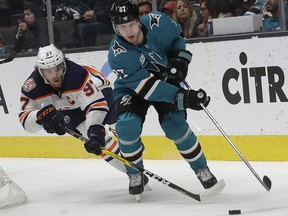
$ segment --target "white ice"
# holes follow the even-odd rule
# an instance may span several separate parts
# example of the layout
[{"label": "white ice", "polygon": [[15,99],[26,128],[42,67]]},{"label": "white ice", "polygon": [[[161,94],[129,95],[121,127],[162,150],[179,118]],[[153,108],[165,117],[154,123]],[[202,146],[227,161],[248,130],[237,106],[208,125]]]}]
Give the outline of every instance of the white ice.
[{"label": "white ice", "polygon": [[[205,216],[223,216],[228,215],[228,210],[241,210],[244,216],[288,216],[288,191],[287,187],[288,177],[288,162],[249,162],[260,177],[266,175],[272,180],[272,189],[268,193],[242,161],[233,162],[227,161],[208,161],[209,166],[218,179],[223,178],[227,185],[221,193],[206,202],[200,203],[172,189],[153,179],[149,179],[152,191],[143,192],[141,203],[137,203],[134,197],[128,194],[128,177],[113,168],[100,159],[35,159],[13,158],[0,158],[0,164],[12,180],[18,184],[27,194],[28,202],[23,205],[0,210],[0,216],[95,216],[99,215],[120,216],[180,216],[184,215]],[[173,161],[145,160],[145,168],[183,188],[194,193],[203,192],[204,190],[186,162],[182,160]]]}]

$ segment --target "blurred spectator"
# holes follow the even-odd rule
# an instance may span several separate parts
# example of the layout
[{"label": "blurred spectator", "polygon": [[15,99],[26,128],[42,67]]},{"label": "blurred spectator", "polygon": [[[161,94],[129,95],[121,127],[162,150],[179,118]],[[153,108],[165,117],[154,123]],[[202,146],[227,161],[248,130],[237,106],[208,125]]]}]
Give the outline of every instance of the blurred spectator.
[{"label": "blurred spectator", "polygon": [[232,17],[233,15],[233,9],[234,11],[233,3],[226,0],[200,0],[200,12],[201,24],[200,22],[196,28],[195,26],[195,37],[206,37],[212,34],[213,34],[212,26],[212,19],[219,18]]},{"label": "blurred spectator", "polygon": [[[263,25],[264,31],[275,31],[280,30],[280,21],[279,19],[280,13],[278,5],[278,0],[266,0],[265,5],[267,13],[268,12],[270,12],[272,16],[265,19]],[[288,12],[286,7],[286,23],[288,20]]]},{"label": "blurred spectator", "polygon": [[263,20],[264,20],[272,16],[272,14],[265,9],[265,1],[267,0],[255,0],[254,3],[255,4],[252,4],[248,10],[244,15],[249,15],[262,14],[263,18]]},{"label": "blurred spectator", "polygon": [[77,9],[75,9],[71,6],[69,5],[67,6],[63,4],[61,4],[57,6],[55,12],[55,20],[61,20],[63,21],[75,19],[75,20],[79,20],[81,18],[80,13]]},{"label": "blurred spectator", "polygon": [[208,19],[212,19],[212,15],[211,17],[209,9],[206,4],[206,0],[201,0],[200,3],[200,12],[201,23],[198,24],[195,28],[195,37],[207,37],[208,35]]},{"label": "blurred spectator", "polygon": [[[163,7],[165,4],[166,2],[167,4],[168,0],[157,0],[156,9],[157,11],[161,11]],[[131,0],[137,5],[142,1],[144,1],[142,0]],[[152,5],[152,0],[148,0],[151,4]],[[150,7],[152,8],[152,6]],[[147,0],[144,0],[145,1]]]},{"label": "blurred spectator", "polygon": [[150,2],[151,1],[145,0],[143,1],[139,1],[137,5],[138,5],[139,13],[140,18],[142,16],[150,13],[151,11],[152,13],[152,6]]},{"label": "blurred spectator", "polygon": [[77,34],[77,24],[85,22],[83,18],[85,11],[89,9],[87,5],[77,0],[76,1],[68,0],[62,0],[57,2],[54,0],[54,6],[52,3],[52,16],[54,12],[54,20],[53,24],[54,32],[54,42],[57,47],[62,49],[80,47],[81,45],[80,40]]},{"label": "blurred spectator", "polygon": [[171,18],[173,17],[173,12],[175,4],[175,0],[170,0],[170,1],[166,3],[163,7],[161,12],[165,14]]},{"label": "blurred spectator", "polygon": [[233,15],[233,4],[230,2],[226,0],[205,0],[206,2],[206,6],[208,9],[211,17],[213,18],[217,18],[232,17]]},{"label": "blurred spectator", "polygon": [[76,25],[77,31],[78,36],[81,44],[81,46],[94,46],[95,44],[97,35],[109,34],[113,34],[114,32],[110,19],[109,15],[111,6],[114,0],[83,0],[79,1],[80,12],[82,16],[80,22]]},{"label": "blurred spectator", "polygon": [[236,16],[242,16],[247,12],[249,11],[251,7],[255,2],[255,0],[228,0],[232,6],[233,8],[233,15]]},{"label": "blurred spectator", "polygon": [[265,0],[254,0],[254,3],[245,14],[246,15],[253,15],[263,13],[264,10]]},{"label": "blurred spectator", "polygon": [[22,14],[23,12],[23,0],[0,0],[0,27],[5,27],[13,25],[15,25],[15,23],[13,23],[14,19],[13,21],[12,15],[17,14]]},{"label": "blurred spectator", "polygon": [[2,27],[9,26],[11,23],[11,17],[12,9],[11,5],[8,0],[3,0],[3,1],[1,0],[0,7],[0,27]]},{"label": "blurred spectator", "polygon": [[18,32],[22,32],[22,35],[23,33],[25,39],[24,44],[22,50],[23,51],[31,52],[32,51],[37,51],[39,47],[41,47],[45,46],[49,44],[48,31],[48,29],[46,17],[42,17],[40,9],[36,5],[32,4],[34,5],[26,5],[24,8],[24,19],[18,21]]},{"label": "blurred spectator", "polygon": [[3,54],[9,54],[10,52],[8,46],[6,46],[3,39],[1,33],[0,36],[0,55]]},{"label": "blurred spectator", "polygon": [[191,38],[193,35],[194,28],[198,19],[198,18],[192,4],[191,4],[189,0],[176,0],[175,3],[175,5],[173,13],[173,19],[177,22],[182,26],[182,33],[185,38]]}]

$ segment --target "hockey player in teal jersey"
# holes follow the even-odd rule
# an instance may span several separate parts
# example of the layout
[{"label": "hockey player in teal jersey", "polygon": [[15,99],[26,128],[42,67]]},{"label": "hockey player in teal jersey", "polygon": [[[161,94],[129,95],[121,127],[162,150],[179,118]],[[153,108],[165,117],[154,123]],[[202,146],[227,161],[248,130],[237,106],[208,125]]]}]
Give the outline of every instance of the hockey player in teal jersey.
[{"label": "hockey player in teal jersey", "polygon": [[[159,12],[154,12],[139,18],[138,9],[131,0],[118,0],[112,4],[110,15],[114,30],[116,34],[111,42],[108,55],[109,63],[113,71],[117,76],[114,86],[113,94],[116,101],[118,117],[116,126],[116,130],[119,140],[119,145],[121,153],[123,157],[143,168],[142,153],[144,149],[141,139],[142,126],[144,122],[148,107],[153,106],[158,113],[160,125],[165,133],[166,137],[172,140],[183,157],[189,164],[204,187],[208,189],[217,183],[217,180],[208,168],[206,159],[199,142],[186,121],[186,108],[190,108],[196,110],[202,110],[201,103],[207,106],[210,100],[205,91],[201,89],[196,91],[192,90],[187,90],[180,88],[180,84],[186,77],[188,69],[188,65],[191,61],[192,55],[189,51],[185,50],[185,40],[181,35],[181,26],[176,23],[165,15]],[[141,194],[148,179],[145,175],[127,167],[128,173],[130,178],[129,189],[129,193],[133,195]]]}]

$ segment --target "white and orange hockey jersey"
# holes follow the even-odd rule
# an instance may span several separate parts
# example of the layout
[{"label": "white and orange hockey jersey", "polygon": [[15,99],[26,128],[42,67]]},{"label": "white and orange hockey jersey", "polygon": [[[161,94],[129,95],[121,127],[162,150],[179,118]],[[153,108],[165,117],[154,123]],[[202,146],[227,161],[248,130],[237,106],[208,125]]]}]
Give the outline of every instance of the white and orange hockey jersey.
[{"label": "white and orange hockey jersey", "polygon": [[30,133],[34,133],[41,130],[42,126],[38,124],[36,115],[39,110],[45,105],[53,104],[57,109],[62,110],[66,114],[64,119],[67,127],[73,130],[81,123],[85,122],[86,131],[91,125],[98,124],[112,124],[116,122],[116,117],[115,112],[109,112],[113,105],[112,88],[108,79],[100,72],[92,66],[87,66],[79,65],[69,60],[66,60],[67,67],[63,83],[60,89],[53,89],[50,85],[45,83],[43,78],[39,73],[37,69],[33,71],[27,80],[23,84],[21,92],[22,92],[20,100],[21,104],[21,110],[19,113],[20,122],[25,130]]}]

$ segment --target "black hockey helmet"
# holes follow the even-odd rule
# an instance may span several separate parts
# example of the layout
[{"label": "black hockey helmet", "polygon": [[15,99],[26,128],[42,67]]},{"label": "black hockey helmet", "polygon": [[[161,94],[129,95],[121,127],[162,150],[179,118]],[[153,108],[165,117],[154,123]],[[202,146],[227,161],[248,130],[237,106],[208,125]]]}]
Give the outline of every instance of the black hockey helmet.
[{"label": "black hockey helmet", "polygon": [[138,6],[134,4],[132,0],[116,0],[112,5],[110,12],[110,16],[113,26],[130,22],[134,20],[140,19],[139,17],[139,13]]}]

